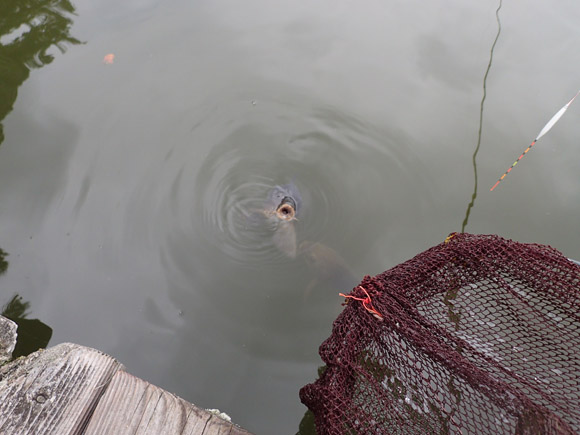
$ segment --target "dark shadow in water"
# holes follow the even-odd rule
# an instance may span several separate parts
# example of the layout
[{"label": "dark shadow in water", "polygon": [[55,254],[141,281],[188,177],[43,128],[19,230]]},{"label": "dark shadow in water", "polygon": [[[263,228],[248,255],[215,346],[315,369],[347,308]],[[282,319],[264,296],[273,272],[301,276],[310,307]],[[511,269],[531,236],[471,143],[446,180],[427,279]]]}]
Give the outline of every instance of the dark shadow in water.
[{"label": "dark shadow in water", "polygon": [[481,144],[483,117],[484,104],[486,97],[486,83],[488,75],[492,65],[494,50],[499,38],[501,31],[501,24],[499,16],[499,12],[502,6],[502,0],[500,0],[498,7],[495,12],[498,30],[490,51],[490,56],[488,65],[483,80],[483,94],[480,106],[479,126],[478,135],[478,139],[476,147],[472,157],[472,162],[474,170],[474,190],[472,196],[471,201],[468,205],[462,225],[461,233],[463,233],[467,225],[471,210],[474,205],[475,200],[477,196],[478,180],[476,158]]},{"label": "dark shadow in water", "polygon": [[52,328],[37,319],[28,319],[30,304],[29,302],[23,302],[20,296],[17,293],[2,309],[1,315],[13,321],[18,325],[17,334],[17,342],[12,355],[13,359],[24,356],[36,351],[41,348],[46,348],[52,336]]},{"label": "dark shadow in water", "polygon": [[[31,69],[38,68],[51,63],[55,57],[48,52],[55,46],[61,53],[65,53],[67,44],[80,44],[79,40],[69,35],[75,10],[70,0],[1,0],[0,5],[0,145],[4,139],[2,120],[12,111],[18,93],[18,89],[29,76]],[[17,293],[3,308],[1,314],[18,324],[18,334],[17,343],[13,353],[13,358],[27,355],[48,345],[52,335],[52,328],[37,319],[28,319],[30,303],[23,301]],[[8,254],[0,248],[0,275],[6,272],[9,264],[6,258]]]},{"label": "dark shadow in water", "polygon": [[4,251],[0,248],[0,275],[4,274],[6,271],[8,267],[9,263],[6,259],[6,258],[8,255],[8,253]]},{"label": "dark shadow in water", "polygon": [[77,44],[81,42],[68,34],[73,23],[71,17],[76,11],[69,0],[1,0],[0,5],[0,145],[4,139],[2,121],[11,111],[17,96],[18,88],[28,77],[31,69],[39,68],[52,62],[55,57],[48,52],[53,45],[63,54],[66,50],[66,44]]},{"label": "dark shadow in water", "polygon": [[[21,356],[25,356],[41,348],[45,348],[48,344],[52,336],[52,328],[37,319],[28,319],[30,304],[29,302],[23,302],[21,297],[16,293],[11,300],[2,308],[1,315],[11,320],[17,324],[17,340],[16,345],[12,354],[12,360]],[[8,254],[0,248],[0,275],[5,273],[9,264],[6,258]]]},{"label": "dark shadow in water", "polygon": [[298,431],[296,435],[317,435],[315,424],[315,420],[314,415],[311,410],[307,410],[304,415],[300,423]]},{"label": "dark shadow in water", "polygon": [[[315,435],[317,434],[315,422],[315,417],[313,412],[308,408],[299,424],[299,429],[296,435]],[[327,367],[326,365],[318,367],[318,379],[322,376]]]}]

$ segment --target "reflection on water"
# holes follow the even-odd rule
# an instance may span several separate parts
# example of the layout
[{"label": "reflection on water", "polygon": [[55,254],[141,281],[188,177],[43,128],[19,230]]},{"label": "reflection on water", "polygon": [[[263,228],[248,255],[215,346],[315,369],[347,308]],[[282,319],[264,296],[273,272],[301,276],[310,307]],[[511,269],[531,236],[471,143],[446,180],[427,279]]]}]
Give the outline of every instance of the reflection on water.
[{"label": "reflection on water", "polygon": [[[71,17],[75,10],[70,1],[66,0],[3,0],[0,6],[0,146],[4,140],[4,131],[2,122],[12,110],[18,94],[18,89],[30,75],[30,70],[40,68],[52,62],[55,58],[49,51],[55,46],[62,54],[66,51],[67,44],[77,44],[81,42],[69,34],[72,23]],[[18,324],[16,346],[13,353],[13,358],[24,356],[47,346],[52,336],[52,330],[49,326],[37,319],[29,319],[30,311],[30,302],[24,302],[17,293],[4,306],[1,314]],[[5,273],[9,264],[6,259],[7,253],[0,249],[0,275]],[[7,165],[14,167],[14,161]],[[29,179],[34,179],[36,175],[31,177],[26,174]],[[54,156],[49,156],[48,161],[52,160]],[[53,153],[53,149],[44,152]],[[4,207],[9,203],[5,199]],[[28,122],[29,127],[34,123]],[[36,159],[42,155],[35,155]]]},{"label": "reflection on water", "polygon": [[18,87],[27,79],[32,68],[39,68],[52,62],[55,58],[50,52],[50,47],[56,47],[61,53],[65,52],[67,44],[77,44],[81,42],[69,34],[72,23],[71,17],[75,10],[69,0],[3,0],[0,6],[0,145],[4,139],[2,121],[12,109],[17,96]]},{"label": "reflection on water", "polygon": [[[24,302],[18,294],[15,294],[4,306],[0,312],[0,315],[5,317],[11,320],[17,324],[17,341],[12,354],[12,359],[27,355],[47,346],[52,336],[52,330],[49,326],[37,319],[30,319],[26,318],[30,315],[30,302]],[[6,258],[9,254],[0,248],[0,276],[6,273],[9,263]]]},{"label": "reflection on water", "polygon": [[8,267],[9,263],[6,258],[8,255],[8,253],[7,253],[0,248],[0,275],[4,274],[6,271]]},{"label": "reflection on water", "polygon": [[18,326],[17,333],[17,342],[12,355],[13,359],[23,356],[29,355],[29,354],[47,346],[52,336],[52,330],[49,326],[37,319],[30,319],[26,318],[30,315],[30,302],[24,302],[20,296],[17,294],[2,308],[1,315],[15,322]]},{"label": "reflection on water", "polygon": [[497,25],[497,32],[491,47],[488,65],[483,78],[483,93],[480,105],[478,137],[476,146],[472,158],[472,163],[474,174],[474,189],[472,195],[471,201],[468,205],[462,225],[461,232],[464,232],[468,222],[471,210],[473,207],[477,196],[478,184],[477,164],[476,159],[480,148],[482,136],[484,104],[487,94],[487,80],[493,61],[493,53],[501,32],[501,24],[499,16],[499,12],[502,6],[502,0],[500,0],[495,13]]}]

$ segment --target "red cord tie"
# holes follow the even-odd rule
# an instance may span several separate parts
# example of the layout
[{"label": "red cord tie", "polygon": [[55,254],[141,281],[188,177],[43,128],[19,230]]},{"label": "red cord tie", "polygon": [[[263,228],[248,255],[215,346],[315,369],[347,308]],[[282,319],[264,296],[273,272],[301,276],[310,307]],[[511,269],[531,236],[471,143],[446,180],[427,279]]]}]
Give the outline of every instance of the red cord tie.
[{"label": "red cord tie", "polygon": [[383,321],[383,316],[376,310],[372,304],[371,298],[368,292],[361,286],[357,287],[363,290],[367,297],[363,298],[356,297],[352,295],[346,295],[342,293],[338,294],[343,297],[348,299],[348,298],[356,300],[362,302],[364,308],[369,312],[376,318],[381,321]]}]

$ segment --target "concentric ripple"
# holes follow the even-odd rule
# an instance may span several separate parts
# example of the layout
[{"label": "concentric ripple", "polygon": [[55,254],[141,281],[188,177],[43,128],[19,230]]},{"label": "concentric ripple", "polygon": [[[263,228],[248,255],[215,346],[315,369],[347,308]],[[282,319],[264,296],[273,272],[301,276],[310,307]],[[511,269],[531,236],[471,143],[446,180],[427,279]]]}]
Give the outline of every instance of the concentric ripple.
[{"label": "concentric ripple", "polygon": [[[234,264],[257,268],[292,261],[272,243],[278,221],[266,218],[263,212],[269,191],[277,185],[294,182],[302,197],[302,206],[294,223],[298,245],[303,240],[331,243],[337,248],[350,245],[353,238],[374,238],[365,222],[371,213],[386,213],[386,203],[392,178],[404,176],[403,165],[394,144],[375,129],[352,116],[337,112],[329,107],[316,107],[295,97],[283,102],[275,100],[252,100],[250,96],[235,96],[216,105],[196,124],[191,145],[170,156],[178,166],[171,208],[182,209],[190,204],[190,212],[179,216],[187,216],[188,222],[181,220],[178,226],[216,252],[220,252]],[[359,231],[366,226],[366,232]]]},{"label": "concentric ripple", "polygon": [[[364,274],[382,271],[390,240],[406,236],[395,233],[393,223],[403,219],[411,225],[416,216],[422,216],[426,195],[422,190],[420,161],[414,155],[408,139],[380,129],[338,109],[318,103],[313,97],[261,86],[259,92],[243,94],[232,92],[193,110],[171,127],[176,143],[161,147],[144,178],[136,177],[128,208],[141,215],[128,215],[125,236],[141,244],[148,253],[158,252],[172,300],[193,319],[212,324],[214,337],[220,329],[221,339],[237,347],[241,343],[254,343],[252,352],[265,352],[285,358],[303,352],[290,346],[315,349],[321,337],[311,334],[330,324],[340,308],[339,291],[349,291]],[[280,234],[277,220],[263,214],[269,193],[275,186],[294,183],[301,195],[301,204],[291,230]],[[280,237],[295,237],[296,255],[288,255]]]},{"label": "concentric ripple", "polygon": [[[231,294],[236,289],[245,295],[273,286],[281,293],[297,285],[303,288],[316,278],[317,272],[299,250],[295,258],[282,250],[275,239],[279,221],[264,214],[268,193],[276,186],[293,182],[300,193],[302,201],[291,235],[295,232],[296,246],[305,241],[321,243],[334,251],[356,270],[361,257],[382,243],[387,235],[389,222],[397,218],[397,209],[391,205],[402,199],[400,185],[410,178],[408,167],[419,167],[407,143],[351,115],[317,103],[311,97],[278,91],[269,96],[262,87],[260,94],[231,94],[206,106],[202,113],[192,114],[187,138],[167,154],[158,186],[143,190],[158,205],[156,230],[161,237],[166,272],[172,281],[181,273],[184,286],[217,295],[223,289]],[[321,271],[319,276],[328,276],[328,271]]]},{"label": "concentric ripple", "polygon": [[385,160],[375,147],[366,145],[375,141],[353,120],[338,117],[326,110],[312,112],[305,116],[294,106],[260,102],[255,106],[246,102],[238,105],[243,122],[231,122],[230,132],[219,142],[212,145],[197,174],[194,185],[194,209],[192,215],[194,230],[235,262],[263,266],[268,264],[288,262],[288,258],[276,248],[272,240],[276,227],[276,221],[259,216],[264,209],[269,190],[278,185],[295,182],[303,198],[302,209],[298,211],[298,221],[294,222],[298,240],[328,240],[352,226],[353,210],[359,210],[364,216],[365,200],[373,201],[359,183],[370,175],[371,180],[380,174],[372,174],[368,167],[379,158]]}]

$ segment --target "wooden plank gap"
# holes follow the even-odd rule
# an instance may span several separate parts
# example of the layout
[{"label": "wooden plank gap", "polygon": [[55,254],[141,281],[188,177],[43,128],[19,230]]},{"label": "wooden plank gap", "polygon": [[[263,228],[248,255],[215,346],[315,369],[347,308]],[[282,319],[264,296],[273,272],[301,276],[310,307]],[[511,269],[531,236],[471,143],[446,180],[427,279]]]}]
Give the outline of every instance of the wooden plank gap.
[{"label": "wooden plank gap", "polygon": [[[89,423],[91,419],[98,404],[108,388],[112,380],[113,375],[104,382],[94,387],[93,389],[96,390],[95,395],[95,400],[91,403],[89,408],[87,411],[87,417],[83,423],[79,428],[79,433],[84,434]],[[125,369],[122,367],[119,370],[121,371]]]},{"label": "wooden plank gap", "polygon": [[157,413],[155,412],[160,401],[162,401],[163,396],[163,392],[159,389],[148,383],[145,389],[147,395],[147,399],[144,407],[144,411],[139,422],[138,427],[145,430],[150,427],[153,420],[156,417],[164,418],[167,415],[164,413]]}]

